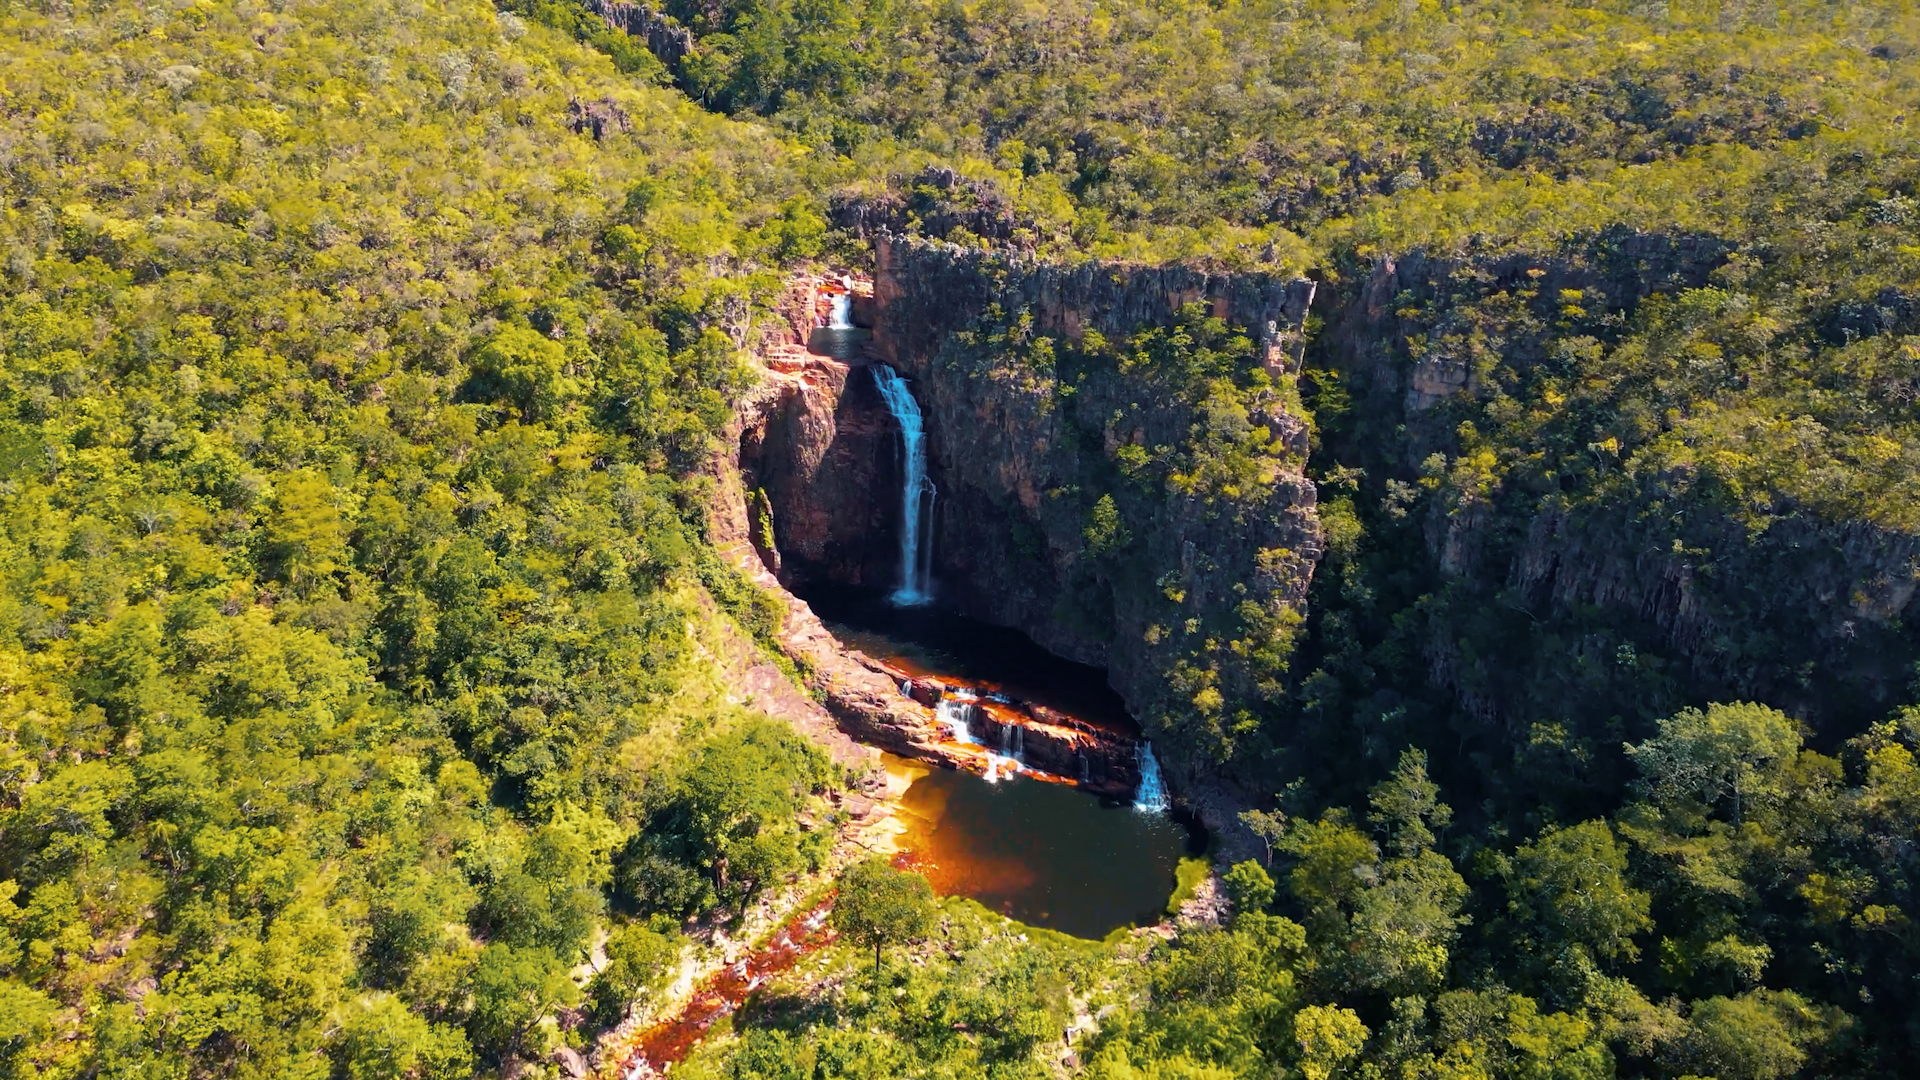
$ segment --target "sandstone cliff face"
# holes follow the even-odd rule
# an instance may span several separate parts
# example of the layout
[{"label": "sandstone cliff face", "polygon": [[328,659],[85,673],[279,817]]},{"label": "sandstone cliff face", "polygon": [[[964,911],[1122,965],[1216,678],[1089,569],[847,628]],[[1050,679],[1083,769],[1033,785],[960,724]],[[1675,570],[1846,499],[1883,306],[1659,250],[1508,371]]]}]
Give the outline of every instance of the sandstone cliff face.
[{"label": "sandstone cliff face", "polygon": [[[1093,330],[1116,342],[1142,328],[1167,325],[1183,305],[1196,303],[1254,337],[1256,359],[1279,388],[1293,376],[1313,283],[1256,274],[1212,275],[1184,267],[1046,266],[938,243],[882,238],[876,244],[874,352],[908,377],[927,419],[931,474],[937,487],[933,557],[942,600],[986,621],[1018,628],[1057,655],[1107,668],[1110,682],[1152,735],[1176,740],[1169,768],[1178,781],[1182,763],[1224,754],[1220,740],[1194,732],[1216,721],[1220,703],[1276,691],[1270,672],[1224,646],[1243,630],[1238,617],[1284,627],[1298,620],[1320,543],[1313,485],[1303,475],[1309,428],[1278,391],[1255,400],[1248,422],[1266,427],[1274,437],[1273,479],[1232,500],[1177,493],[1166,483],[1116,480],[1120,449],[1177,446],[1209,418],[1194,402],[1150,397],[1151,379],[1095,370],[1064,386],[1060,374],[961,340],[965,331],[986,321],[1030,320],[1032,335],[1070,344]],[[1101,555],[1089,546],[1089,521],[1103,495],[1118,510],[1127,541],[1123,551]]]},{"label": "sandstone cliff face", "polygon": [[[793,723],[851,765],[865,761],[850,755],[848,736],[864,745],[949,767],[984,772],[989,768],[986,749],[957,741],[955,732],[937,718],[936,706],[953,688],[906,673],[844,645],[783,582],[782,576],[822,574],[851,585],[866,584],[868,575],[889,586],[898,548],[894,522],[899,500],[897,435],[868,373],[840,361],[798,350],[793,343],[813,330],[803,315],[762,344],[768,366],[760,385],[742,402],[710,467],[715,489],[708,522],[711,537],[726,562],[782,601],[786,611],[777,644],[801,669],[817,702],[797,697],[772,665],[756,668],[746,687],[758,705]],[[1140,781],[1134,740],[1085,725],[1033,703],[1009,700],[974,706],[983,742],[998,747],[1002,729],[1013,726],[1029,767],[1112,798],[1129,798]],[[826,315],[813,281],[799,281],[784,308]]]},{"label": "sandstone cliff face", "polygon": [[763,491],[773,511],[770,525],[785,580],[824,580],[851,586],[889,587],[896,584],[901,481],[897,430],[868,371],[826,358],[812,356],[776,407],[752,415],[744,426],[739,447],[739,468],[749,489]]},{"label": "sandstone cliff face", "polygon": [[692,33],[668,16],[646,3],[627,0],[587,0],[587,9],[600,17],[612,28],[623,31],[644,41],[650,51],[671,69],[695,51],[695,42]]},{"label": "sandstone cliff face", "polygon": [[[1505,490],[1431,500],[1419,524],[1436,585],[1532,620],[1536,641],[1564,638],[1559,656],[1464,658],[1455,637],[1438,632],[1423,641],[1433,682],[1451,690],[1464,710],[1519,735],[1550,706],[1575,716],[1584,703],[1542,701],[1525,668],[1532,664],[1631,664],[1633,640],[1660,651],[1670,701],[1762,699],[1821,726],[1827,718],[1876,716],[1907,699],[1917,644],[1905,626],[1920,575],[1920,539],[1857,521],[1824,521],[1811,514],[1785,513],[1757,532],[1662,477],[1643,477],[1606,499],[1581,499],[1578,492]],[[1548,313],[1553,299],[1572,295],[1590,312],[1628,312],[1649,295],[1701,288],[1728,257],[1728,245],[1713,238],[1632,234],[1622,230],[1560,258],[1511,256],[1478,265],[1411,255],[1378,261],[1330,306],[1314,362],[1339,371],[1368,432],[1401,431],[1399,438],[1334,448],[1343,461],[1412,483],[1430,454],[1457,452],[1459,424],[1491,393],[1489,363],[1465,345],[1478,335],[1508,373],[1556,369],[1553,349],[1574,333]],[[1459,313],[1498,295],[1511,298],[1499,319]]]}]

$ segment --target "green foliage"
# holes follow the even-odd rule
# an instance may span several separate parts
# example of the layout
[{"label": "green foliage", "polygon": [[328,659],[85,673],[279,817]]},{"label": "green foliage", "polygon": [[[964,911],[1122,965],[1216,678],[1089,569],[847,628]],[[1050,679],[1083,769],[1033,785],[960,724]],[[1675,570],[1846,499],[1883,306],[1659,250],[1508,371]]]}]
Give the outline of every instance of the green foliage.
[{"label": "green foliage", "polygon": [[[1241,530],[1301,462],[1277,429],[1308,406],[1244,334],[1193,307],[1122,340],[1072,344],[996,310],[948,357],[1059,424],[1090,466],[1009,528],[1023,553],[1071,552],[1076,578],[1067,618],[1124,593],[1150,605],[1166,695],[1154,727],[1274,791],[1286,812],[1253,810],[1274,872],[1243,862],[1229,927],[1083,947],[1020,929],[901,883],[843,896],[848,944],[916,948],[875,992],[833,951],[740,1017],[714,1068],[738,1077],[1043,1076],[1069,1018],[1101,1018],[1076,1047],[1088,1076],[1206,1078],[1897,1075],[1920,1043],[1914,843],[1920,779],[1903,580],[1919,529],[1911,11],[1889,5],[1094,4],[754,0],[665,6],[699,39],[674,72],[580,4],[16,5],[0,10],[0,1074],[50,1076],[473,1076],[544,1058],[612,889],[653,917],[617,925],[590,989],[595,1021],[657,990],[681,950],[671,916],[737,913],[802,869],[819,868],[833,836],[824,794],[840,779],[792,733],[740,712],[714,687],[721,623],[770,642],[786,613],[703,540],[697,477],[755,375],[744,353],[785,264],[851,251],[826,208],[866,197],[875,222],[1028,252],[1319,271],[1308,385],[1324,554],[1303,625],[1292,599],[1207,600],[1157,526],[1179,504]],[[1629,555],[1683,603],[1613,604],[1599,587],[1547,600],[1506,569]],[[1222,590],[1298,579],[1305,555],[1264,550]]]},{"label": "green foliage", "polygon": [[1583,947],[1600,959],[1635,959],[1640,951],[1631,937],[1649,926],[1649,896],[1628,884],[1626,852],[1605,822],[1595,820],[1571,827],[1544,831],[1533,843],[1517,848],[1508,885],[1510,907],[1521,919],[1538,924],[1546,937],[1535,945],[1539,955],[1550,956],[1565,946]]},{"label": "green foliage", "polygon": [[427,1080],[449,1080],[472,1075],[473,1063],[467,1042],[461,1033],[422,1019],[397,998],[378,993],[357,1001],[342,1024],[340,1059],[348,1080],[398,1080],[407,1076]]},{"label": "green foliage", "polygon": [[1175,872],[1175,887],[1169,898],[1166,910],[1169,915],[1177,915],[1182,906],[1196,897],[1199,889],[1213,871],[1213,865],[1210,859],[1204,856],[1192,857],[1183,857],[1177,862]]},{"label": "green foliage", "polygon": [[[1232,756],[1251,718],[1226,709],[1226,695],[1280,694],[1296,642],[1299,613],[1278,593],[1285,567],[1299,556],[1284,548],[1258,549],[1241,565],[1196,569],[1191,555],[1173,540],[1169,522],[1191,516],[1221,530],[1242,531],[1250,518],[1272,510],[1299,455],[1286,442],[1285,418],[1297,403],[1290,376],[1273,377],[1257,359],[1252,339],[1198,303],[1190,303],[1166,325],[1144,324],[1122,341],[1089,330],[1076,341],[1041,335],[1032,312],[991,306],[974,325],[955,334],[934,361],[949,378],[978,384],[999,403],[1014,401],[1037,423],[1055,424],[1061,436],[1042,448],[1058,482],[1040,509],[1006,501],[1014,548],[1036,560],[1050,546],[1076,553],[1062,614],[1096,635],[1112,635],[1116,604],[1150,612],[1154,666],[1165,676],[1165,693],[1140,705],[1157,737],[1170,736],[1222,760]],[[1209,586],[1234,593],[1234,604],[1190,585],[1198,573],[1210,574]]]},{"label": "green foliage", "polygon": [[656,917],[645,921],[630,922],[613,930],[605,945],[608,964],[597,972],[590,989],[595,1008],[608,1021],[625,1020],[636,1002],[663,989],[679,965],[685,941],[670,920]]},{"label": "green foliage", "polygon": [[1695,1004],[1681,1053],[1688,1066],[1731,1080],[1767,1080],[1796,1074],[1807,1059],[1803,1047],[1830,1034],[1822,1029],[1830,1022],[1793,992],[1758,991],[1735,998],[1717,997]]},{"label": "green foliage", "polygon": [[536,1024],[555,1006],[572,1004],[578,998],[578,989],[554,963],[554,955],[538,948],[523,949],[495,942],[480,951],[471,976],[472,1013],[468,1028],[473,1045],[480,1053],[497,1060],[524,1048]]},{"label": "green foliage", "polygon": [[1234,865],[1222,879],[1237,912],[1264,912],[1270,907],[1276,895],[1276,886],[1270,875],[1258,863],[1248,860]]},{"label": "green foliage", "polygon": [[1132,540],[1112,495],[1102,495],[1088,512],[1087,521],[1083,534],[1088,554],[1097,558],[1113,555],[1128,545]]},{"label": "green foliage", "polygon": [[[407,6],[324,4],[292,12],[206,4],[0,10],[0,129],[9,205],[0,228],[0,811],[0,1070],[27,1075],[463,1077],[545,1055],[549,1016],[579,993],[568,977],[604,917],[615,852],[680,782],[674,748],[744,723],[709,682],[720,620],[701,583],[698,485],[689,479],[752,377],[735,335],[767,296],[767,260],[808,255],[821,233],[792,148],[620,73],[661,70],[642,48],[615,65],[569,39],[626,40],[556,4],[515,16],[455,1]],[[623,995],[654,977],[646,949],[624,952]],[[807,860],[775,855],[757,861],[758,889]]]},{"label": "green foliage", "polygon": [[932,892],[924,876],[896,869],[884,858],[873,857],[850,866],[840,878],[832,915],[833,924],[842,936],[855,943],[873,948],[876,984],[880,978],[881,949],[886,945],[904,943],[924,936],[930,928],[934,913]]},{"label": "green foliage", "polygon": [[1707,710],[1687,709],[1659,722],[1660,736],[1626,750],[1639,770],[1648,794],[1663,806],[1694,804],[1709,809],[1727,801],[1737,824],[1746,805],[1783,794],[1773,781],[1800,750],[1801,737],[1793,721],[1777,710],[1750,703],[1728,705],[1712,704]]},{"label": "green foliage", "polygon": [[690,751],[679,774],[655,788],[646,822],[615,859],[615,874],[622,891],[647,912],[683,915],[719,908],[737,914],[762,893],[801,869],[818,869],[831,839],[816,799],[836,777],[825,754],[784,725],[764,720],[749,720],[730,731],[712,737]]},{"label": "green foliage", "polygon": [[1294,1019],[1295,1038],[1300,1048],[1300,1071],[1305,1080],[1327,1080],[1337,1072],[1343,1064],[1359,1054],[1369,1034],[1368,1030],[1352,1010],[1326,1006],[1308,1006],[1297,1013]]}]

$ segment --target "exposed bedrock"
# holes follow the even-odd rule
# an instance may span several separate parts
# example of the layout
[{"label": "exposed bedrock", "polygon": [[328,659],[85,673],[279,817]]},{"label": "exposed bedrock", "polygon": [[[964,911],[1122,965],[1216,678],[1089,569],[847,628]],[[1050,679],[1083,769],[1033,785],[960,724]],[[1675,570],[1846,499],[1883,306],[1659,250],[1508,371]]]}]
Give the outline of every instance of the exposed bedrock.
[{"label": "exposed bedrock", "polygon": [[[1114,461],[1122,446],[1177,447],[1208,417],[1196,403],[1155,393],[1147,379],[1100,370],[1063,391],[1055,374],[994,353],[963,333],[990,319],[1030,318],[1034,333],[1072,344],[1094,330],[1112,342],[1172,321],[1182,306],[1195,303],[1253,337],[1256,360],[1281,384],[1294,372],[1313,282],[1260,273],[1212,274],[1188,267],[1056,266],[946,244],[881,238],[876,243],[874,353],[909,377],[927,417],[930,471],[939,490],[932,557],[944,600],[985,621],[1019,628],[1053,653],[1107,669],[1109,681],[1152,734],[1161,738],[1165,717],[1190,712],[1194,688],[1175,686],[1168,677],[1194,646],[1181,627],[1251,609],[1279,622],[1298,618],[1320,547],[1314,486],[1304,475],[1309,426],[1277,394],[1256,400],[1248,422],[1269,428],[1281,449],[1274,482],[1230,503],[1175,493],[1170,483],[1128,485],[1115,480]],[[1131,535],[1124,557],[1102,563],[1088,551],[1088,518],[1101,496],[1113,499]],[[1261,676],[1224,647],[1215,654],[1219,689],[1228,696],[1258,695]],[[1176,747],[1168,766],[1178,781],[1183,761],[1201,759]]]},{"label": "exposed bedrock", "polygon": [[[728,562],[781,599],[786,609],[778,644],[804,671],[820,718],[800,725],[816,736],[821,721],[867,745],[953,768],[986,771],[986,749],[961,743],[935,712],[949,687],[910,675],[844,645],[783,583],[799,569],[853,585],[891,586],[898,569],[897,513],[899,504],[898,439],[868,372],[793,347],[811,332],[805,313],[824,307],[812,300],[814,283],[802,281],[784,306],[796,317],[762,348],[769,366],[761,384],[742,402],[710,470],[715,486],[710,523],[713,539]],[[1139,780],[1134,739],[1084,724],[1035,704],[1013,701],[982,706],[980,740],[997,747],[1002,726],[1015,723],[1028,766],[1115,798],[1130,797]]]},{"label": "exposed bedrock", "polygon": [[[1211,274],[1185,267],[1055,266],[941,244],[880,238],[871,300],[856,298],[855,321],[873,323],[872,341],[852,365],[817,358],[778,364],[777,387],[744,417],[736,466],[756,506],[753,533],[760,561],[789,585],[835,583],[889,589],[899,586],[900,440],[865,363],[882,360],[907,378],[925,418],[929,475],[933,482],[932,553],[937,599],[985,621],[1020,629],[1056,655],[1102,667],[1132,713],[1164,748],[1167,774],[1183,797],[1219,789],[1221,778],[1207,773],[1208,749],[1180,745],[1173,714],[1192,711],[1200,686],[1231,701],[1273,691],[1272,672],[1233,642],[1257,640],[1242,622],[1283,629],[1298,623],[1320,544],[1314,487],[1303,474],[1310,430],[1285,393],[1297,366],[1312,282],[1263,274]],[[1195,395],[1163,394],[1109,366],[1064,389],[1054,373],[981,347],[975,329],[1013,313],[1065,347],[1095,330],[1112,342],[1172,322],[1184,306],[1196,303],[1253,339],[1252,364],[1269,371],[1273,390],[1248,393],[1241,425],[1271,433],[1260,452],[1265,479],[1228,498],[1179,493],[1162,479],[1123,483],[1115,463],[1122,446],[1181,447],[1211,418]],[[1105,767],[1113,787],[1139,779],[1132,749],[1085,758],[1086,733],[1058,739],[1045,731],[1026,746],[1029,763],[1096,786]],[[879,745],[927,756],[923,734],[848,698],[849,730]],[[1089,551],[1088,522],[1103,498],[1122,518],[1125,550],[1103,556]],[[1177,686],[1167,674],[1198,659],[1206,682]],[[1214,829],[1231,825],[1233,799],[1203,817]]]},{"label": "exposed bedrock", "polygon": [[[1588,704],[1578,693],[1553,689],[1544,673],[1620,664],[1622,640],[1659,653],[1673,680],[1672,701],[1762,700],[1787,710],[1829,737],[1842,738],[1909,699],[1920,643],[1912,626],[1920,563],[1920,537],[1862,520],[1837,520],[1786,504],[1759,530],[1688,486],[1685,476],[1644,475],[1598,499],[1583,491],[1498,490],[1479,498],[1430,499],[1421,527],[1433,582],[1470,604],[1528,619],[1532,652],[1468,656],[1457,633],[1431,633],[1421,643],[1432,682],[1451,691],[1464,710],[1520,739],[1541,716],[1579,717]],[[1367,430],[1401,433],[1368,445],[1333,445],[1327,451],[1377,477],[1417,483],[1428,455],[1457,453],[1463,410],[1493,395],[1465,347],[1448,346],[1480,336],[1498,343],[1498,363],[1518,372],[1553,366],[1561,332],[1540,313],[1571,292],[1594,312],[1629,313],[1648,296],[1704,287],[1731,249],[1713,237],[1651,235],[1615,230],[1553,257],[1514,255],[1472,264],[1413,255],[1379,259],[1325,304],[1327,325],[1315,344],[1315,366],[1337,369]],[[1505,321],[1487,319],[1488,297],[1535,299]]]}]

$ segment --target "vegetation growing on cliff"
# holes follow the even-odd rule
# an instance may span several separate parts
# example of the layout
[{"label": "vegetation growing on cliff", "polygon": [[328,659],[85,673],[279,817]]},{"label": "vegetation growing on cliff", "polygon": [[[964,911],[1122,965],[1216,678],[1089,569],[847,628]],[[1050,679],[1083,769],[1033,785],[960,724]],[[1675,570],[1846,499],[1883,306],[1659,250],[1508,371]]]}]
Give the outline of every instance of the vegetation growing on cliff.
[{"label": "vegetation growing on cliff", "polygon": [[972,327],[957,333],[939,361],[947,377],[981,381],[999,408],[1014,405],[1025,418],[1053,417],[1046,501],[1039,507],[1007,510],[1022,524],[1047,534],[1050,548],[1073,553],[1071,579],[1057,616],[1111,636],[1117,604],[1143,618],[1156,663],[1168,676],[1168,694],[1151,705],[1155,731],[1173,733],[1225,759],[1251,714],[1225,709],[1226,696],[1281,694],[1298,623],[1297,613],[1273,592],[1288,561],[1306,557],[1278,549],[1253,552],[1232,603],[1211,602],[1197,578],[1243,568],[1199,567],[1170,540],[1177,530],[1243,532],[1270,507],[1278,486],[1303,464],[1282,423],[1298,429],[1299,400],[1290,375],[1275,379],[1257,358],[1253,340],[1197,304],[1189,304],[1165,326],[1145,326],[1118,342],[1090,329],[1077,340],[1045,334],[1034,323],[1034,313],[990,307]]}]

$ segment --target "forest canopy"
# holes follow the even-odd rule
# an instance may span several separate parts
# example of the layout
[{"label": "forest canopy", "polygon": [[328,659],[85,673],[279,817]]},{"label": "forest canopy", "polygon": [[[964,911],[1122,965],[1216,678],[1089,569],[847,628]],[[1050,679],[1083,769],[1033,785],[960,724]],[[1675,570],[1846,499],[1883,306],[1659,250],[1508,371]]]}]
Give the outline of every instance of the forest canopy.
[{"label": "forest canopy", "polygon": [[[759,662],[779,605],[723,563],[709,530],[711,455],[761,373],[751,358],[790,273],[860,268],[879,230],[1027,257],[1311,273],[1322,291],[1297,372],[1255,379],[1250,338],[1195,306],[1125,340],[1034,336],[1029,312],[997,309],[964,339],[986,371],[1045,372],[1064,412],[1091,370],[1100,394],[1177,397],[1220,421],[1164,448],[1114,448],[1115,491],[1090,499],[1075,559],[1117,568],[1167,492],[1228,506],[1295,466],[1314,481],[1324,544],[1298,626],[1221,616],[1166,680],[1191,704],[1140,718],[1157,743],[1251,793],[1260,852],[1219,876],[1233,910],[1215,926],[1087,943],[1027,928],[866,863],[845,884],[880,897],[807,976],[777,981],[674,1075],[729,1077],[1429,1078],[1902,1076],[1920,1043],[1920,765],[1910,574],[1842,581],[1818,552],[1913,570],[1920,403],[1920,20],[1903,4],[1329,2],[720,0],[647,9],[689,46],[666,56],[572,0],[71,3],[0,1],[0,1017],[0,1076],[420,1078],[557,1074],[599,1036],[669,997],[693,928],[727,927],[827,868],[849,775],[800,734],[741,703],[738,665]],[[1586,594],[1541,598],[1512,566],[1554,529],[1584,558],[1654,555],[1704,614],[1685,642]],[[1312,431],[1305,465],[1247,418],[1254,407],[1294,410]],[[1220,648],[1258,675],[1232,700],[1214,686]]]}]

